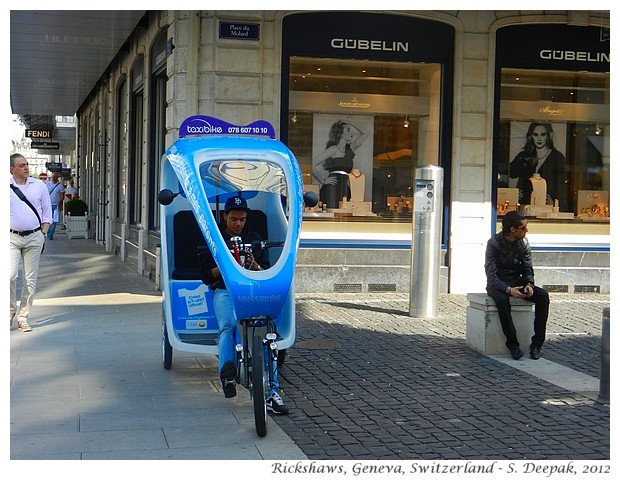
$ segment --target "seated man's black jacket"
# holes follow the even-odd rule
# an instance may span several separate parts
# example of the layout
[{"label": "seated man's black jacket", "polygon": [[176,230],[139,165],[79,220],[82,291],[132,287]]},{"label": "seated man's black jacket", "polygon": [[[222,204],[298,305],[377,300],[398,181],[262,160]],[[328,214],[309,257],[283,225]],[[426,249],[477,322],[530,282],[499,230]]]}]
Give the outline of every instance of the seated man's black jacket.
[{"label": "seated man's black jacket", "polygon": [[487,279],[486,291],[490,293],[498,290],[504,292],[508,287],[521,286],[528,284],[534,285],[534,273],[532,265],[531,249],[528,240],[525,238],[509,242],[505,238],[501,231],[488,240],[485,255],[485,271]]}]

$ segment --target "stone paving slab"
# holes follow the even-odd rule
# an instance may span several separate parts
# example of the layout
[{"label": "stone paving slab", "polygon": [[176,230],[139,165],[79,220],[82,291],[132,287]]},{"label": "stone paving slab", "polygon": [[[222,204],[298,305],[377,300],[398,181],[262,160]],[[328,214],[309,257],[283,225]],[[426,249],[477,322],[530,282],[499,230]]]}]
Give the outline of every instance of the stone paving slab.
[{"label": "stone paving slab", "polygon": [[57,234],[53,242],[49,242],[42,260],[38,292],[30,321],[34,331],[27,333],[19,332],[14,324],[10,333],[10,426],[10,458],[14,460],[143,459],[235,459],[258,460],[273,458],[304,459],[305,455],[271,418],[268,423],[268,437],[260,438],[256,435],[252,408],[248,393],[242,387],[234,400],[225,399],[219,388],[216,357],[174,352],[172,370],[163,369],[161,354],[161,295],[148,278],[137,275],[129,264],[125,264],[92,241],[73,239]]}]

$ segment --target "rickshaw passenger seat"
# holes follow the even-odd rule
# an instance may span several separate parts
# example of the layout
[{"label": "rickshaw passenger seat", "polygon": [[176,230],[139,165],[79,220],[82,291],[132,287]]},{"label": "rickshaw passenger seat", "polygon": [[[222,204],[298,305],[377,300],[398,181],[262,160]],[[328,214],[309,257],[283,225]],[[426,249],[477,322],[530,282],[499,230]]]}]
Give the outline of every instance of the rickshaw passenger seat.
[{"label": "rickshaw passenger seat", "polygon": [[174,269],[172,275],[172,279],[183,280],[201,280],[200,269],[198,258],[198,253],[201,248],[207,248],[205,239],[196,221],[192,211],[186,210],[177,212],[174,217],[173,225],[174,231]]},{"label": "rickshaw passenger seat", "polygon": [[251,210],[248,214],[247,223],[249,230],[255,232],[260,235],[262,240],[269,240],[268,234],[267,219],[266,215],[263,211],[259,210]]},{"label": "rickshaw passenger seat", "polygon": [[[178,280],[201,280],[200,269],[198,258],[198,254],[208,248],[201,230],[197,223],[192,211],[188,210],[178,211],[174,216],[173,226],[174,232],[174,269],[172,273],[172,278]],[[247,225],[250,230],[259,234],[263,240],[268,240],[268,235],[267,218],[265,212],[258,210],[251,210],[248,214]]]}]

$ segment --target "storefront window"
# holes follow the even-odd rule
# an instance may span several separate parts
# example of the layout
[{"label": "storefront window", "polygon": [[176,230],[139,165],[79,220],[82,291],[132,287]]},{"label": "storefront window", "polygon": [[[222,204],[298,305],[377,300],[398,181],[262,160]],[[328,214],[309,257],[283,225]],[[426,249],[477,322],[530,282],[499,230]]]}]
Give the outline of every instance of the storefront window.
[{"label": "storefront window", "polygon": [[[498,128],[495,136],[497,179],[496,208],[500,217],[508,211],[518,209],[536,223],[550,226],[539,230],[540,234],[555,232],[557,224],[609,223],[610,173],[610,107],[609,30],[597,27],[576,27],[561,25],[528,25],[503,28],[498,34]],[[545,42],[540,40],[540,32],[545,32]]]},{"label": "storefront window", "polygon": [[529,216],[546,218],[600,220],[609,218],[610,163],[609,152],[609,74],[599,73],[538,71],[502,68],[500,135],[501,139],[498,172],[498,214],[518,206]]},{"label": "storefront window", "polygon": [[352,221],[384,219],[410,221],[413,209],[412,186],[417,166],[424,164],[439,165],[439,105],[441,77],[440,64],[297,57],[291,57],[290,62],[288,128],[288,145],[301,165],[306,189],[315,191],[320,197],[320,204],[315,210],[318,218]]}]

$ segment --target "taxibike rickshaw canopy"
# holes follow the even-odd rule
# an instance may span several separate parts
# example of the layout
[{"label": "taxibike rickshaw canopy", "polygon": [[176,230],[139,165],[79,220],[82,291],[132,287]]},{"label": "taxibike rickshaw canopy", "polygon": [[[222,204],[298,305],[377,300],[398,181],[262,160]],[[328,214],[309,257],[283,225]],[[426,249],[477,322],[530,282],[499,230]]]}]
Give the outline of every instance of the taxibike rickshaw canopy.
[{"label": "taxibike rickshaw canopy", "polygon": [[[261,120],[245,126],[237,126],[212,117],[194,115],[183,122],[178,139],[164,154],[162,160],[162,172],[171,166],[176,176],[178,191],[168,196],[181,195],[187,199],[206,242],[220,270],[239,319],[260,316],[277,317],[288,298],[293,279],[304,205],[302,176],[296,158],[284,144],[275,139],[275,131],[268,122]],[[235,260],[218,228],[219,214],[228,198],[239,196],[246,200],[250,209],[263,211],[269,221],[269,240],[283,243],[281,251],[269,269],[258,271],[247,270]]]}]

